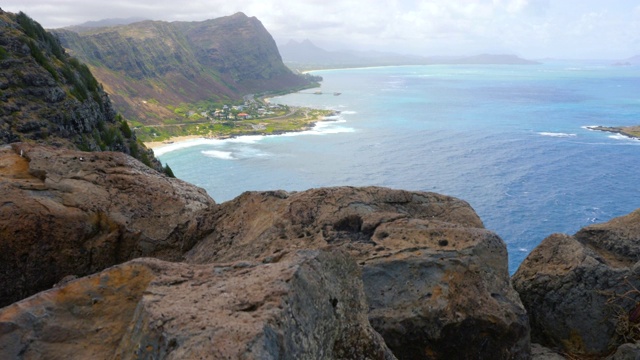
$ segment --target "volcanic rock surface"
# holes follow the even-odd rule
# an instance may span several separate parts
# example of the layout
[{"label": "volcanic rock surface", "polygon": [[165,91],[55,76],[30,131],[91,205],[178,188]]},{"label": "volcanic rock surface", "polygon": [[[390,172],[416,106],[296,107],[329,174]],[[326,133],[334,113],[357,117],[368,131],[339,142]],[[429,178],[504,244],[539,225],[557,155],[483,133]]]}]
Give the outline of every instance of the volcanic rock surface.
[{"label": "volcanic rock surface", "polygon": [[630,214],[605,223],[587,226],[572,236],[560,234],[554,234],[544,240],[523,262],[513,278],[513,285],[519,293],[530,317],[532,337],[534,341],[550,347],[555,347],[579,357],[592,356],[604,356],[614,351],[618,345],[638,338],[638,300],[640,296],[640,224],[640,209]]},{"label": "volcanic rock surface", "polygon": [[528,358],[530,350],[527,316],[517,295],[511,286],[508,272],[506,247],[497,235],[483,228],[482,222],[467,202],[434,193],[412,192],[375,187],[358,188],[340,187],[309,190],[300,193],[272,192],[248,192],[218,207],[215,230],[185,255],[185,261],[198,264],[245,259],[270,261],[296,249],[338,247],[351,254],[362,267],[364,287],[369,307],[369,319],[398,358],[443,358],[509,359]]},{"label": "volcanic rock surface", "polygon": [[369,325],[366,315],[366,305],[359,268],[349,256],[339,251],[302,250],[291,253],[272,263],[248,262],[200,265],[166,262],[155,259],[137,259],[39,294],[0,310],[0,358],[152,359],[395,359],[380,336]]},{"label": "volcanic rock surface", "polygon": [[216,205],[204,190],[182,181],[162,175],[123,153],[115,152],[84,152],[18,143],[0,149],[0,284],[0,305],[6,305],[50,287],[65,276],[84,276],[136,257],[150,256],[176,261],[212,228],[212,213]]}]

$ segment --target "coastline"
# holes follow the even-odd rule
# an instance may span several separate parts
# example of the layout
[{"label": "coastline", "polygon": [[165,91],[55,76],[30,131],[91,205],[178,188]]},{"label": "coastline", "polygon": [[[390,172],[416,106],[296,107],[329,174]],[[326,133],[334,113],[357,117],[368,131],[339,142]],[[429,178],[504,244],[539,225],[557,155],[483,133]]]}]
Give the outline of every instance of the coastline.
[{"label": "coastline", "polygon": [[166,140],[162,141],[144,142],[144,144],[147,148],[151,150],[170,145],[177,142],[183,142],[191,140],[204,139],[206,137],[199,135],[187,135],[181,136],[172,137]]},{"label": "coastline", "polygon": [[613,127],[601,126],[598,125],[594,126],[587,126],[584,127],[590,130],[597,131],[608,132],[621,135],[636,140],[640,140],[640,126]]},{"label": "coastline", "polygon": [[335,110],[329,115],[323,116],[319,119],[306,123],[305,126],[296,129],[286,130],[280,130],[269,133],[258,131],[248,131],[231,135],[210,135],[206,136],[200,135],[191,135],[177,136],[161,141],[143,142],[146,147],[154,152],[156,156],[181,148],[185,147],[185,145],[192,146],[210,142],[229,140],[244,137],[255,136],[259,137],[268,136],[275,136],[293,133],[300,133],[313,130],[319,122],[335,122],[334,117],[341,112]]}]

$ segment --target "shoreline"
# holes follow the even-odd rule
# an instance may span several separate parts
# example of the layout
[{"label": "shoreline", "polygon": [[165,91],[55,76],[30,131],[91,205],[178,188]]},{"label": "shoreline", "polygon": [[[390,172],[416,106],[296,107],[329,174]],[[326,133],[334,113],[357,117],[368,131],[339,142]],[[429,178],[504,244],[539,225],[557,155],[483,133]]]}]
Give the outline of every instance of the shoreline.
[{"label": "shoreline", "polygon": [[180,136],[172,137],[166,140],[162,141],[143,142],[146,147],[151,150],[170,145],[179,142],[183,142],[191,140],[202,139],[206,139],[208,138],[200,135],[186,135]]},{"label": "shoreline", "polygon": [[611,127],[597,125],[595,126],[586,126],[586,128],[590,130],[595,131],[607,132],[617,134],[633,139],[640,140],[640,126]]},{"label": "shoreline", "polygon": [[[312,130],[316,127],[317,123],[324,122],[335,122],[336,120],[332,118],[341,112],[333,109],[333,113],[312,122],[307,123],[306,126],[294,130],[278,131],[270,133],[266,133],[257,131],[249,131],[242,133],[235,134],[231,136],[219,136],[187,135],[171,137],[168,139],[161,141],[143,142],[144,145],[156,153],[155,150],[159,150],[172,147],[176,147],[176,149],[184,147],[185,143],[193,142],[193,146],[197,145],[203,142],[210,141],[221,141],[235,139],[243,137],[256,136],[262,137],[267,136],[276,136],[294,133],[300,133]],[[156,154],[156,157],[173,150],[169,150],[167,151],[159,151],[160,155]]]}]

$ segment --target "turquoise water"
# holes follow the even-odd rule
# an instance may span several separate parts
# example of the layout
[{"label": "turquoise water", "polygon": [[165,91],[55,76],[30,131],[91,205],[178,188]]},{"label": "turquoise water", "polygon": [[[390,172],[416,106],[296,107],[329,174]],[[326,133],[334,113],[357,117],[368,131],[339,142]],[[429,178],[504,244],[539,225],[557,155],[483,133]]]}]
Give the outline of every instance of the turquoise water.
[{"label": "turquoise water", "polygon": [[488,228],[498,233],[507,244],[510,256],[510,270],[514,271],[527,254],[545,237],[555,232],[574,233],[584,226],[629,213],[640,206],[640,172],[637,168],[640,151],[640,141],[586,129],[590,125],[620,126],[640,124],[640,67],[618,67],[592,63],[558,63],[530,66],[413,66],[320,71],[323,95],[313,95],[311,90],[272,99],[275,103],[341,110],[340,115],[308,132],[266,137],[244,137],[228,140],[205,140],[179,144],[157,151],[162,162],[168,162],[178,177],[202,187],[218,202],[227,201],[247,190],[302,190],[315,187],[345,185],[376,185],[402,189],[432,191],[462,198],[471,204]]}]

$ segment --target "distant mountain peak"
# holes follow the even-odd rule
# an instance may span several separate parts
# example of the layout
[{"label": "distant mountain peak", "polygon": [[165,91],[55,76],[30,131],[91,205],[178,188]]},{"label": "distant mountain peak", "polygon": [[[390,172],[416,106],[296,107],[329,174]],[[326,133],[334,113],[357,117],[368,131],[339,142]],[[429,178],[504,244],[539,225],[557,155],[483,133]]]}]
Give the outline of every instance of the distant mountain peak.
[{"label": "distant mountain peak", "polygon": [[515,55],[505,54],[484,54],[472,56],[440,56],[428,57],[413,55],[406,55],[381,51],[327,51],[313,44],[309,39],[299,41],[291,40],[279,48],[284,62],[290,66],[302,69],[309,68],[314,69],[330,67],[388,66],[399,65],[458,64],[507,64],[511,65],[536,64],[535,62],[523,59]]},{"label": "distant mountain peak", "polygon": [[638,55],[622,60],[621,60],[613,64],[615,66],[629,66],[640,65],[640,55]]}]

